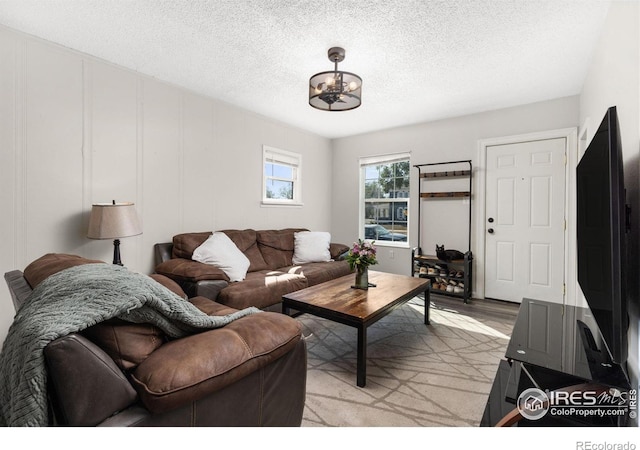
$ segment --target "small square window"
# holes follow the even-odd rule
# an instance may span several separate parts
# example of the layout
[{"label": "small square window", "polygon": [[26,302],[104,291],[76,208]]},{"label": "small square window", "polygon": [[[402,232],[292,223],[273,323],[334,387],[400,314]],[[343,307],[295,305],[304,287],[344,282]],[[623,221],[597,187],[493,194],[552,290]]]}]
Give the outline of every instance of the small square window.
[{"label": "small square window", "polygon": [[291,205],[298,206],[302,205],[301,190],[301,172],[302,158],[300,154],[266,146],[263,146],[263,178],[262,205]]}]

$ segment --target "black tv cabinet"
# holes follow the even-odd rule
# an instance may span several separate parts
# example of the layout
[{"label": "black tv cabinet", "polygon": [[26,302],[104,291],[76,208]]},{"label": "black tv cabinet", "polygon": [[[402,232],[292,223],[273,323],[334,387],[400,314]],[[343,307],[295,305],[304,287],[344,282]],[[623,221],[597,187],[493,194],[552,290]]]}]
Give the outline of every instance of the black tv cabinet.
[{"label": "black tv cabinet", "polygon": [[[614,363],[609,357],[592,315],[589,309],[529,299],[523,299],[505,355],[505,359],[500,362],[480,426],[516,426],[520,427],[557,426],[567,427],[588,426],[629,426],[636,416],[635,393],[631,388],[625,365]],[[541,417],[527,418],[517,409],[518,401],[524,402],[529,391],[534,388],[533,392],[544,392],[543,398],[552,399],[539,407],[547,409]],[[603,414],[612,414],[607,416],[593,413],[596,409]]]}]

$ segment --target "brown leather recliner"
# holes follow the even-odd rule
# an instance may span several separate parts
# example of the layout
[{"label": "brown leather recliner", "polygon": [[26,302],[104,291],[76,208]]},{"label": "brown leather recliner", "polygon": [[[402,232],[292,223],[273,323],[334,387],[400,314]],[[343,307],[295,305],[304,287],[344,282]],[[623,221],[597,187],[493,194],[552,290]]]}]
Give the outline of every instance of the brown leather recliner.
[{"label": "brown leather recliner", "polygon": [[[306,392],[307,352],[300,325],[296,320],[282,314],[265,312],[243,317],[225,326],[171,341],[155,326],[148,324],[132,324],[114,318],[77,333],[73,333],[50,342],[44,352],[48,375],[49,417],[50,425],[75,426],[297,426],[301,424]],[[16,309],[27,299],[32,289],[23,272],[17,270],[4,274]],[[188,300],[208,315],[225,315],[235,310],[202,297]],[[180,295],[185,295],[179,286],[161,275],[152,275],[154,279]]]}]

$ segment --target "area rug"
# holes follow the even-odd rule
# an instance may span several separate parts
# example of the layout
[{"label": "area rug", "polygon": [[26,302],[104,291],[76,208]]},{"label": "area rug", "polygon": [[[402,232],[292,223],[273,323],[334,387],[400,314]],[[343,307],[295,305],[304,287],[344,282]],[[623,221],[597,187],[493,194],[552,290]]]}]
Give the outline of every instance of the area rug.
[{"label": "area rug", "polygon": [[365,388],[356,387],[356,354],[357,336],[355,328],[350,327],[306,314],[299,316],[308,347],[308,374],[306,403],[302,426],[311,427],[474,427],[480,423],[499,361],[503,358],[519,305],[473,301],[466,306],[461,300],[432,295],[431,324],[427,326],[423,323],[424,302],[418,296],[368,328],[367,381]]}]

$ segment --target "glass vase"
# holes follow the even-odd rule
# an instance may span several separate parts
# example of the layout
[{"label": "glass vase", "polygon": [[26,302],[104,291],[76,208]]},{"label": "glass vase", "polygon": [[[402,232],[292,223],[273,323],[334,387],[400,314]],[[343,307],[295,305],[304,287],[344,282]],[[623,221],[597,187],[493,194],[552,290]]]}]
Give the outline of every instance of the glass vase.
[{"label": "glass vase", "polygon": [[368,266],[358,265],[356,267],[356,274],[355,283],[354,288],[367,290],[369,286],[368,279]]}]

